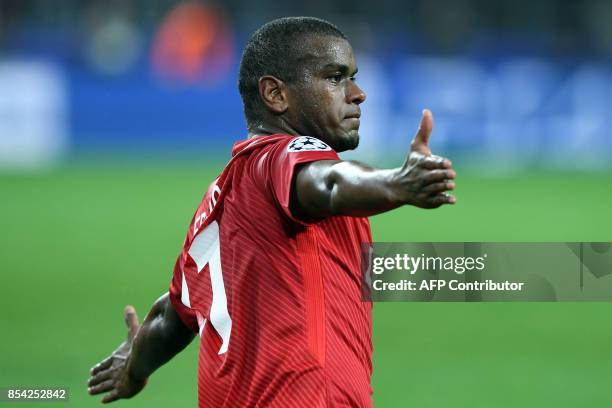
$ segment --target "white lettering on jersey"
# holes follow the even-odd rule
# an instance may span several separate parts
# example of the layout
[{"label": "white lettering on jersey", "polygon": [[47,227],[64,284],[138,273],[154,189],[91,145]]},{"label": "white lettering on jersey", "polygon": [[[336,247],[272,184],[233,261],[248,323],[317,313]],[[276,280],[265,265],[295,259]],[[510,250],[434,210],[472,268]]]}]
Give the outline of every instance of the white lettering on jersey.
[{"label": "white lettering on jersey", "polygon": [[184,273],[182,273],[182,281],[181,296],[181,300],[184,305],[189,308],[191,308],[189,293],[188,287],[187,284]]},{"label": "white lettering on jersey", "polygon": [[208,263],[209,267],[212,291],[212,302],[210,312],[210,321],[217,332],[222,339],[222,346],[217,354],[224,354],[228,349],[232,325],[232,321],[227,308],[227,298],[223,278],[220,255],[220,249],[219,226],[216,221],[212,221],[200,234],[195,237],[189,250],[189,254],[197,265],[198,274]]},{"label": "white lettering on jersey", "polygon": [[[208,204],[208,214],[210,214],[217,202],[219,196],[221,192],[221,190],[217,184],[213,185],[209,203]],[[196,215],[194,219],[193,226],[193,234],[196,235],[199,229],[204,223],[208,216],[206,212],[201,213]]]}]

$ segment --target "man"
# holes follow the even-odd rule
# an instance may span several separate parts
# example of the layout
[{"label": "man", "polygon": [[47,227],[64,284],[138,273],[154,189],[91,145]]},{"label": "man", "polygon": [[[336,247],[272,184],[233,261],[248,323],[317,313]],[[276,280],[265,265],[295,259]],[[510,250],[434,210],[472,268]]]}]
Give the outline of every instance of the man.
[{"label": "man", "polygon": [[106,393],[103,403],[134,396],[143,388],[152,372],[188,345],[198,331],[200,335],[199,382],[199,406],[271,406],[278,407],[371,406],[371,303],[361,301],[361,243],[372,241],[367,217],[408,204],[430,209],[456,202],[447,192],[453,189],[455,174],[449,161],[431,154],[427,144],[432,127],[432,114],[426,110],[406,161],[400,168],[381,170],[339,159],[336,153],[358,147],[360,106],[366,97],[355,81],[357,68],[350,43],[333,24],[314,18],[283,18],[264,25],[251,38],[241,59],[239,85],[250,137],[234,146],[231,161],[209,188],[193,218],[181,255],[177,261],[169,292],[157,300],[140,328],[134,309],[127,306],[128,340],[106,359],[92,369],[89,385],[90,394]]}]

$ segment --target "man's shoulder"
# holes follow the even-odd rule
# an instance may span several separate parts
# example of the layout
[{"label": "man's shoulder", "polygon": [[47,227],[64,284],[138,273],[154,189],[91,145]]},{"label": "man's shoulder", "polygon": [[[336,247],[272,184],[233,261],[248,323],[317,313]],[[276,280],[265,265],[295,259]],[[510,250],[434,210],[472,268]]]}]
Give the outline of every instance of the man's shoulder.
[{"label": "man's shoulder", "polygon": [[263,149],[267,150],[272,149],[276,149],[283,150],[289,153],[309,152],[320,151],[329,151],[333,150],[330,146],[318,138],[310,136],[279,134],[269,135],[255,136],[245,140],[236,143],[232,150],[232,157],[239,155],[249,153]]},{"label": "man's shoulder", "polygon": [[290,135],[282,134],[275,134],[273,135],[259,135],[250,137],[247,139],[236,142],[232,149],[232,157],[242,156],[265,148],[269,149],[278,146],[288,144],[294,137]]}]

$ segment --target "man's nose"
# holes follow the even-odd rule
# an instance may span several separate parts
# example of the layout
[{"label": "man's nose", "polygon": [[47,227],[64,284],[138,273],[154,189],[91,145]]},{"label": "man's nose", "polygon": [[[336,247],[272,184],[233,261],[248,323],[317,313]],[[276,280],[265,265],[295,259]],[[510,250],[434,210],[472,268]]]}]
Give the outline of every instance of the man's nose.
[{"label": "man's nose", "polygon": [[354,82],[351,81],[349,87],[347,94],[347,98],[349,103],[353,103],[358,105],[362,103],[366,100],[366,95],[362,89]]}]

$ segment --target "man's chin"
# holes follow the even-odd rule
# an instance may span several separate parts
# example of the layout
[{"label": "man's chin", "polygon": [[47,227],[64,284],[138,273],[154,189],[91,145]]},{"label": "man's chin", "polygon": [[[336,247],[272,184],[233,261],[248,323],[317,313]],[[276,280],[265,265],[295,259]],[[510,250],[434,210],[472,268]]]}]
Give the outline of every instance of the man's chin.
[{"label": "man's chin", "polygon": [[338,139],[338,146],[334,149],[338,152],[341,152],[349,150],[353,150],[357,148],[359,143],[360,137],[358,131],[353,131]]}]

